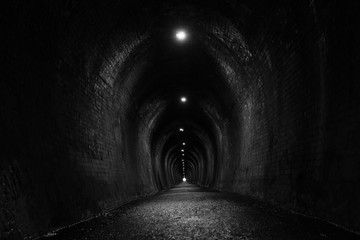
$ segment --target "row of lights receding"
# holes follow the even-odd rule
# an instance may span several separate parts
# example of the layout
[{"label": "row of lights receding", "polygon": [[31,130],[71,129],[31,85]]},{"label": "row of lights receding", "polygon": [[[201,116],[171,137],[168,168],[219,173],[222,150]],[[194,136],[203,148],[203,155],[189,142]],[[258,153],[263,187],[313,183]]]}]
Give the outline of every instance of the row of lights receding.
[{"label": "row of lights receding", "polygon": [[[186,180],[185,173],[185,166],[184,159],[182,159],[183,169],[183,182],[187,181]],[[184,103],[187,101],[186,97],[181,97],[180,100],[183,104]],[[187,35],[182,35],[181,32],[177,34],[178,39],[182,38],[181,37],[181,36],[185,36]],[[180,133],[181,132],[184,132],[184,129],[183,128],[179,128]],[[182,155],[183,157],[184,155],[184,149],[181,149]],[[181,144],[184,146],[187,144],[184,142]]]},{"label": "row of lights receding", "polygon": [[[186,39],[187,35],[185,31],[184,31],[181,30],[176,33],[176,38],[180,41],[184,41]],[[185,171],[185,164],[184,159],[182,159],[183,171],[183,182],[186,182]],[[187,101],[186,97],[181,97],[180,100],[183,104],[184,103]],[[186,156],[184,154],[184,149],[181,149],[182,155],[182,156]],[[183,128],[179,128],[180,133],[181,132],[184,132],[184,130]],[[183,142],[182,145],[185,146],[186,144],[187,143]]]},{"label": "row of lights receding", "polygon": [[[185,164],[184,159],[182,159],[183,173],[183,182],[186,182],[185,169]],[[186,150],[182,149],[181,148],[182,156],[184,156],[184,151]],[[187,143],[183,142],[182,145],[185,146],[186,144]]]},{"label": "row of lights receding", "polygon": [[[183,171],[183,182],[186,182],[185,169],[185,164],[184,159],[182,159]],[[181,153],[183,157],[185,156],[184,151],[186,150],[182,149],[181,148]],[[184,132],[184,129],[183,128],[179,128],[180,133],[181,132]],[[187,144],[184,142],[183,141],[182,146],[184,146]],[[186,99],[185,100],[186,102]]]},{"label": "row of lights receding", "polygon": [[[184,159],[182,159],[183,171],[183,182],[186,182],[185,169],[185,164]],[[185,150],[183,149],[181,149],[182,156],[185,156],[184,153]],[[180,100],[183,102],[187,102],[186,101],[186,98],[185,98],[184,97]],[[179,128],[180,133],[181,132],[184,132],[184,129],[183,128]],[[184,142],[183,141],[182,146],[184,146],[187,144]],[[183,100],[183,98],[184,98],[184,100],[184,101]]]}]

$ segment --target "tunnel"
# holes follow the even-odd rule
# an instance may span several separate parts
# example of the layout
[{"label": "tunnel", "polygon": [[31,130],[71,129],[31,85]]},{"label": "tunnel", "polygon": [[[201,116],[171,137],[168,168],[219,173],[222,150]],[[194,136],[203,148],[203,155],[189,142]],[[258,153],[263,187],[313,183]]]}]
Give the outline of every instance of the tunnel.
[{"label": "tunnel", "polygon": [[360,124],[359,25],[357,21],[359,5],[356,1],[318,0],[293,1],[231,0],[193,0],[154,1],[128,0],[86,1],[76,0],[29,1],[15,0],[4,3],[1,16],[3,24],[1,99],[1,135],[3,140],[0,164],[0,229],[1,239],[30,239],[96,218],[134,201],[154,196],[185,182],[201,188],[236,194],[312,219],[317,219],[356,234],[360,234]]}]

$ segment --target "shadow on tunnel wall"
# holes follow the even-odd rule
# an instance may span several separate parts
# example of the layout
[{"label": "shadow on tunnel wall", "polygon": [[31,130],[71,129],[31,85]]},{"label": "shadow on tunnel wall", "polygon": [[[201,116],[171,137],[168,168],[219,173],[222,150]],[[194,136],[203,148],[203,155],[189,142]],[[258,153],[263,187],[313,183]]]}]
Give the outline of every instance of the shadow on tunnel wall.
[{"label": "shadow on tunnel wall", "polygon": [[275,203],[287,209],[322,218],[350,229],[359,229],[359,211],[358,204],[360,196],[357,190],[359,186],[359,150],[357,141],[359,112],[355,107],[359,101],[359,83],[355,80],[359,76],[354,67],[359,65],[359,49],[354,42],[359,29],[355,22],[351,4],[338,6],[336,2],[326,3],[312,2],[308,5],[287,6],[286,3],[274,11],[259,34],[249,42],[252,57],[243,64],[242,78],[248,79],[246,91],[238,92],[238,96],[242,95],[234,114],[239,114],[240,128],[235,130],[229,126],[229,136],[233,135],[226,154],[232,156],[221,163],[221,174],[215,188],[238,192]]},{"label": "shadow on tunnel wall", "polygon": [[200,69],[207,69],[214,63],[214,72],[223,80],[209,80],[209,85],[220,92],[221,103],[209,104],[213,93],[194,110],[204,111],[188,127],[205,125],[202,130],[193,134],[194,143],[201,146],[194,150],[189,166],[190,181],[203,186],[249,195],[301,213],[318,217],[355,231],[360,231],[360,182],[359,107],[360,100],[358,26],[355,13],[360,8],[354,0],[343,4],[338,1],[307,1],[299,2],[277,1],[271,4],[261,0],[237,2],[203,1],[176,3],[129,1],[86,2],[78,1],[60,1],[29,3],[17,0],[8,5],[8,12],[1,17],[6,21],[3,78],[0,83],[1,115],[1,134],[6,143],[2,145],[0,165],[0,230],[1,236],[15,239],[40,234],[90,218],[138,198],[154,194],[181,181],[176,156],[162,149],[168,149],[165,141],[168,128],[156,130],[161,118],[170,126],[173,113],[163,114],[166,109],[170,109],[166,99],[146,93],[159,76],[147,77],[154,63],[171,62],[165,58],[156,62],[158,49],[173,49],[162,44],[163,39],[153,34],[163,33],[181,18],[198,32],[194,48],[201,46],[202,50],[184,57],[191,58],[200,53],[197,60],[212,59]]}]

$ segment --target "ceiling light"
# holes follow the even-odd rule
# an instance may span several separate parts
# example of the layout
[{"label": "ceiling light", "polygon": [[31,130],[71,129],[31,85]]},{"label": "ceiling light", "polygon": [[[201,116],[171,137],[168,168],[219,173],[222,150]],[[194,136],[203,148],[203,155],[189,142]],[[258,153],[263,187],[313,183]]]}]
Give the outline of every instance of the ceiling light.
[{"label": "ceiling light", "polygon": [[187,35],[185,31],[177,31],[176,36],[176,38],[180,41],[182,41],[186,39]]}]

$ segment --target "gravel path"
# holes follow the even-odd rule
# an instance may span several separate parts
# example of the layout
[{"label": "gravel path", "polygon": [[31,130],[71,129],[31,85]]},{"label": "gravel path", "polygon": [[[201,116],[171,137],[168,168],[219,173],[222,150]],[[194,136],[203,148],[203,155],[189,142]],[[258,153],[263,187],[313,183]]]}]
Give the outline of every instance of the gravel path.
[{"label": "gravel path", "polygon": [[360,239],[360,237],[346,232],[322,222],[308,219],[268,207],[241,196],[234,194],[212,191],[186,183],[182,183],[176,187],[153,197],[130,203],[106,215],[61,231],[54,236],[45,239],[81,239],[85,240],[100,239],[215,239],[264,240],[273,239],[279,240],[284,239],[288,240],[297,239],[302,240],[311,239]]}]

